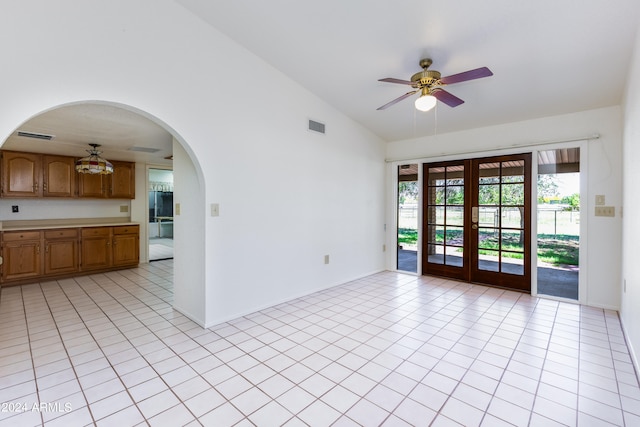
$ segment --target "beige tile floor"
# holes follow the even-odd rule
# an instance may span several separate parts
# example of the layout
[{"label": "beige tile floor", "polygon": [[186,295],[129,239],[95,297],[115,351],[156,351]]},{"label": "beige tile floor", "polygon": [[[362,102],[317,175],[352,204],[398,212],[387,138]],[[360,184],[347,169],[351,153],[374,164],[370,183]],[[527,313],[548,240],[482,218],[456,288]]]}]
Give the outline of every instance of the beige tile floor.
[{"label": "beige tile floor", "polygon": [[205,330],[172,309],[172,261],[158,261],[136,269],[3,289],[0,298],[0,426],[152,425],[261,426],[405,426],[640,425],[640,390],[616,312],[539,299],[523,294],[439,279],[384,272],[282,304]]}]

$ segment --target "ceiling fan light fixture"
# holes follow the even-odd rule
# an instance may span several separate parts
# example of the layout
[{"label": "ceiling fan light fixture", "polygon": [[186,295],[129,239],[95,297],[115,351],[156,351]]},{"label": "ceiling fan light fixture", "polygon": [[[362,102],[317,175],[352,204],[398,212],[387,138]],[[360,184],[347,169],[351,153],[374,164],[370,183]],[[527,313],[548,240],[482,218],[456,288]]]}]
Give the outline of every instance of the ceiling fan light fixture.
[{"label": "ceiling fan light fixture", "polygon": [[415,104],[416,109],[425,112],[430,110],[434,108],[438,100],[434,96],[427,94],[425,94],[416,99]]},{"label": "ceiling fan light fixture", "polygon": [[96,149],[101,145],[97,144],[89,144],[92,148],[91,150],[87,150],[89,156],[76,160],[75,168],[78,173],[99,174],[109,174],[113,173],[113,165],[107,160],[99,156],[101,153]]}]

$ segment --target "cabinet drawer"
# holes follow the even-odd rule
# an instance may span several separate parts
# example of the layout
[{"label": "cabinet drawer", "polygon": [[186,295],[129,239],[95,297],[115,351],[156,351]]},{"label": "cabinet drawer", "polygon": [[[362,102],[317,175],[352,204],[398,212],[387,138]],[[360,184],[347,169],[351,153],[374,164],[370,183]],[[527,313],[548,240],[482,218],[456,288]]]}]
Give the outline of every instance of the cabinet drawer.
[{"label": "cabinet drawer", "polygon": [[82,237],[96,237],[100,236],[104,237],[108,237],[110,234],[111,229],[108,227],[91,227],[89,228],[83,228],[81,233]]},{"label": "cabinet drawer", "polygon": [[44,235],[45,239],[68,238],[78,238],[78,230],[73,228],[68,229],[62,229],[48,230],[44,231]]},{"label": "cabinet drawer", "polygon": [[13,232],[3,232],[3,240],[6,242],[20,241],[39,240],[41,235],[40,231],[17,231]]},{"label": "cabinet drawer", "polygon": [[139,232],[139,228],[136,224],[131,226],[121,226],[113,227],[113,234],[115,235],[134,234],[138,234]]}]

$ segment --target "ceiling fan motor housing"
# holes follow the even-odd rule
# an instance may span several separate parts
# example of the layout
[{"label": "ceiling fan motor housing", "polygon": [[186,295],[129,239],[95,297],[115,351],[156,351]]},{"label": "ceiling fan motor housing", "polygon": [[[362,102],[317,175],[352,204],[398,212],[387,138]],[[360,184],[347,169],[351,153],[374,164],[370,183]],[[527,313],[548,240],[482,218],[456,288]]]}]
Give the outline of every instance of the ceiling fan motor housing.
[{"label": "ceiling fan motor housing", "polygon": [[431,86],[435,84],[441,77],[441,73],[437,71],[433,70],[424,70],[415,74],[411,77],[411,81],[416,83],[415,87],[420,88],[424,86]]}]

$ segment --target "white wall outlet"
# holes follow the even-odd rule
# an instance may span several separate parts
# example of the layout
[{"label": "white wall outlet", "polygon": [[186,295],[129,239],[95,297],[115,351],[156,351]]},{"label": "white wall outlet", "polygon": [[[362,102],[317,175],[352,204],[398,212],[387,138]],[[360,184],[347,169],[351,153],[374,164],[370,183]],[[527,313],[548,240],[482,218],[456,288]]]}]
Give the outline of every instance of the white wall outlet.
[{"label": "white wall outlet", "polygon": [[210,208],[212,217],[216,217],[219,216],[219,204],[217,203],[212,203]]},{"label": "white wall outlet", "polygon": [[328,254],[324,256],[324,264],[329,264],[329,256]]},{"label": "white wall outlet", "polygon": [[175,215],[180,215],[180,203],[175,203],[175,207],[174,212]]},{"label": "white wall outlet", "polygon": [[595,205],[598,206],[604,206],[605,204],[605,195],[596,195],[595,198]]}]

